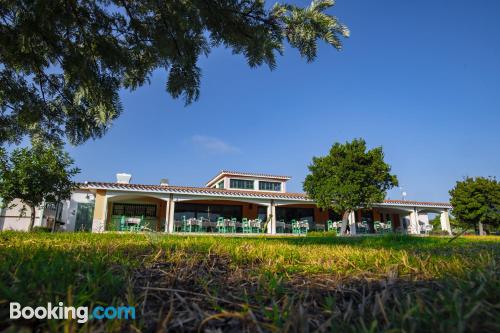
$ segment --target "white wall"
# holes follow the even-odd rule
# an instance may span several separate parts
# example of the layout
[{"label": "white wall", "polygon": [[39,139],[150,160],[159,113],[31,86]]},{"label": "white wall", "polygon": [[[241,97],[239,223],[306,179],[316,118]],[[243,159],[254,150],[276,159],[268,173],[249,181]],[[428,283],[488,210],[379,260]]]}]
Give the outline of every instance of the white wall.
[{"label": "white wall", "polygon": [[[12,203],[9,204],[9,207],[2,209],[0,213],[0,230],[8,230],[27,231],[29,226],[31,213],[31,209],[23,204],[19,199],[15,199]],[[41,209],[37,207],[36,212],[35,226],[40,225],[40,221]],[[23,215],[21,215],[21,211],[24,206],[27,208]]]},{"label": "white wall", "polygon": [[[224,189],[231,189],[241,191],[262,191],[260,190],[259,189],[259,181],[272,182],[277,182],[281,184],[281,190],[275,192],[280,193],[285,193],[286,191],[286,182],[284,181],[265,178],[251,177],[226,176],[224,178],[223,176],[224,184]],[[247,189],[231,188],[230,185],[230,179],[250,180],[254,182],[254,189]],[[221,180],[220,180],[215,184],[217,185]]]},{"label": "white wall", "polygon": [[89,203],[94,202],[95,196],[91,193],[87,191],[74,191],[70,199],[66,201],[63,211],[62,216],[62,220],[67,223],[62,227],[65,231],[74,231],[75,227],[76,219],[77,208],[79,203]]},{"label": "white wall", "polygon": [[[418,215],[418,219],[420,226],[424,226],[429,224],[429,218],[427,213],[419,213]],[[423,228],[422,230],[424,230]]]}]

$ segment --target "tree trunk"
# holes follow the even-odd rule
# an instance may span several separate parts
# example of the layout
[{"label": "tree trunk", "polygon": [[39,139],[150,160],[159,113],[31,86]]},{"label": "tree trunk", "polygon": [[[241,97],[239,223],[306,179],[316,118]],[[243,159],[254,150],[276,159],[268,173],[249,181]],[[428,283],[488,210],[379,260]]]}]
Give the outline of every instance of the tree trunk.
[{"label": "tree trunk", "polygon": [[[342,235],[343,235],[347,234],[347,228],[349,227],[348,224],[348,220],[349,212],[345,212],[343,215],[342,219],[341,234]],[[350,232],[350,227],[349,230]]]},{"label": "tree trunk", "polygon": [[483,224],[480,222],[478,223],[479,227],[479,235],[482,236],[484,235]]},{"label": "tree trunk", "polygon": [[31,208],[30,224],[29,225],[28,231],[32,231],[34,224],[36,216],[36,207],[34,206],[29,207]]}]

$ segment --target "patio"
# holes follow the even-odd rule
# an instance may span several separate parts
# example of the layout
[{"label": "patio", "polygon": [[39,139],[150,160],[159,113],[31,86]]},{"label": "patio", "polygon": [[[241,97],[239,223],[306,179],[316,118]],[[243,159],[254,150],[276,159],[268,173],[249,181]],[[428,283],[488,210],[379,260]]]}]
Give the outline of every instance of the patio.
[{"label": "patio", "polygon": [[[146,231],[153,232],[161,232],[242,235],[276,234],[281,235],[305,235],[309,232],[334,232],[338,235],[358,235],[397,233],[429,234],[432,228],[424,218],[427,211],[422,211],[418,214],[411,210],[401,207],[387,206],[368,209],[360,209],[348,215],[344,224],[341,216],[332,211],[319,208],[313,204],[275,204],[268,205],[259,202],[232,200],[205,200],[201,199],[193,200],[180,200],[172,203],[169,207],[166,201],[156,197],[139,195],[119,195],[108,198],[105,231],[136,232]],[[415,223],[418,223],[418,232],[411,231]]]}]

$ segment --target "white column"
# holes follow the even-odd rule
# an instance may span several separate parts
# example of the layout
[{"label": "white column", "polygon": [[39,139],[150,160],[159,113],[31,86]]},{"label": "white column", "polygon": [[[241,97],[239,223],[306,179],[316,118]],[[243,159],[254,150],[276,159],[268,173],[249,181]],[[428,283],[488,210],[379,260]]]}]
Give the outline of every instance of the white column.
[{"label": "white column", "polygon": [[[46,201],[42,202],[41,206],[36,208],[35,211],[38,211],[40,215],[38,219],[36,220],[35,221],[34,226],[38,226],[43,227],[43,219],[45,211],[45,202]],[[54,222],[55,224],[55,221]]]},{"label": "white column", "polygon": [[451,230],[451,226],[449,220],[449,215],[448,210],[446,210],[442,212],[440,216],[441,228],[443,231],[447,231],[450,235],[452,234]]},{"label": "white column", "polygon": [[175,202],[173,199],[173,197],[172,196],[169,200],[169,206],[167,223],[166,223],[168,227],[167,231],[168,233],[172,233],[174,232],[175,224],[175,220],[174,216],[175,210]]},{"label": "white column", "polygon": [[167,233],[169,232],[169,215],[170,203],[170,199],[167,199],[165,202],[165,217],[164,232]]},{"label": "white column", "polygon": [[420,230],[418,220],[418,213],[416,209],[414,209],[414,210],[410,212],[410,224],[408,229],[408,233],[411,234],[419,234],[420,232]]},{"label": "white column", "polygon": [[348,221],[351,235],[355,235],[356,233],[356,226],[355,213],[354,211],[350,211],[348,217]]},{"label": "white column", "polygon": [[94,210],[94,214],[92,226],[92,232],[97,232],[97,233],[105,231],[106,227],[107,208],[108,204],[108,198],[106,194],[100,194],[96,195],[96,201]]},{"label": "white column", "polygon": [[267,233],[270,234],[276,234],[276,208],[273,200],[272,199],[270,203],[267,207],[267,216],[268,220],[270,215],[271,217],[271,218],[267,226]]}]

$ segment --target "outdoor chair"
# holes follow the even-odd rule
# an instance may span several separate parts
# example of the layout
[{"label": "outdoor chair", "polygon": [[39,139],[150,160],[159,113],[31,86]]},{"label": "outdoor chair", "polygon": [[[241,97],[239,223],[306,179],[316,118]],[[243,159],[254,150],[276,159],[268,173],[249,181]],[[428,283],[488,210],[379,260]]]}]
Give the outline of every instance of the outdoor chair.
[{"label": "outdoor chair", "polygon": [[136,232],[141,231],[147,228],[145,221],[143,216],[137,219],[139,220],[138,223],[133,225],[129,227],[130,231],[134,231]]},{"label": "outdoor chair", "polygon": [[258,218],[254,220],[253,220],[251,224],[251,229],[253,233],[260,233],[261,231],[262,225],[262,221]]},{"label": "outdoor chair", "polygon": [[426,224],[425,227],[425,234],[428,235],[431,231],[432,233],[433,227],[434,226],[430,224]]},{"label": "outdoor chair", "polygon": [[329,232],[334,230],[334,222],[332,220],[328,220],[327,223],[327,231]]},{"label": "outdoor chair", "polygon": [[356,225],[356,232],[360,234],[367,234],[369,229],[368,225],[366,221],[362,221],[362,222]]},{"label": "outdoor chair", "polygon": [[187,221],[186,216],[182,216],[181,221],[181,232],[187,232]]},{"label": "outdoor chair", "polygon": [[203,217],[201,217],[197,220],[198,222],[198,231],[201,232],[206,232],[207,230],[207,225],[208,219]]},{"label": "outdoor chair", "polygon": [[235,218],[231,218],[231,219],[226,222],[228,222],[228,226],[229,232],[233,233],[237,233],[236,232],[237,219]]},{"label": "outdoor chair", "polygon": [[127,228],[125,221],[125,216],[121,216],[119,221],[118,230],[119,231],[126,231],[128,230],[128,226]]},{"label": "outdoor chair", "polygon": [[301,220],[303,221],[299,221],[299,233],[302,234],[307,234],[307,233],[309,229],[309,222],[306,220]]},{"label": "outdoor chair", "polygon": [[242,229],[243,233],[251,233],[252,231],[251,223],[247,218],[243,218],[242,221]]},{"label": "outdoor chair", "polygon": [[126,216],[122,215],[120,218],[118,227],[118,231],[131,231],[131,226],[128,225],[126,220]]},{"label": "outdoor chair", "polygon": [[342,231],[342,229],[343,221],[336,221],[334,224],[334,225],[336,229],[337,235],[341,235]]},{"label": "outdoor chair", "polygon": [[294,219],[291,221],[292,225],[292,233],[295,234],[300,234],[300,226],[299,222],[298,222]]},{"label": "outdoor chair", "polygon": [[219,233],[226,233],[227,231],[227,230],[224,219],[223,217],[219,217],[217,220],[216,228]]},{"label": "outdoor chair", "polygon": [[[284,220],[281,220],[276,222],[276,232],[279,233],[285,233],[286,224]],[[265,230],[264,231],[265,233]]]},{"label": "outdoor chair", "polygon": [[196,232],[200,231],[202,223],[203,222],[201,222],[195,218],[191,218],[186,221],[186,231],[189,232]]},{"label": "outdoor chair", "polygon": [[374,228],[376,233],[383,233],[384,231],[384,229],[382,225],[379,221],[375,221],[374,224]]},{"label": "outdoor chair", "polygon": [[391,221],[387,221],[385,225],[384,231],[387,233],[391,233],[392,231],[392,223]]}]

